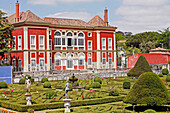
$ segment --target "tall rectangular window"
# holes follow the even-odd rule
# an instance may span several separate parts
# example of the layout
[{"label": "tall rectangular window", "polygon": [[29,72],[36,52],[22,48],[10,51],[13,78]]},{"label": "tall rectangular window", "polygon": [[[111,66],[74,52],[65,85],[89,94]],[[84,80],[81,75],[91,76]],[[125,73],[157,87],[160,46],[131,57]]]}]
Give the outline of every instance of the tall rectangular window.
[{"label": "tall rectangular window", "polygon": [[44,59],[40,59],[40,66],[44,66]]},{"label": "tall rectangular window", "polygon": [[80,46],[84,46],[84,39],[78,39],[78,45]]},{"label": "tall rectangular window", "polygon": [[88,65],[92,65],[92,58],[88,58]]},{"label": "tall rectangular window", "polygon": [[13,59],[13,67],[17,66],[16,65],[16,61],[17,60]]},{"label": "tall rectangular window", "polygon": [[112,38],[108,38],[108,50],[112,50]]},{"label": "tall rectangular window", "polygon": [[30,38],[30,48],[36,50],[36,35],[31,35]]},{"label": "tall rectangular window", "polygon": [[22,50],[22,37],[20,36],[18,36],[18,50]]},{"label": "tall rectangular window", "polygon": [[77,46],[77,38],[74,38],[74,45]]},{"label": "tall rectangular window", "polygon": [[79,65],[84,65],[84,60],[82,59],[79,60]]},{"label": "tall rectangular window", "polygon": [[61,45],[61,38],[54,38],[54,45]]},{"label": "tall rectangular window", "polygon": [[31,65],[32,67],[36,67],[36,60],[35,59],[31,59]]},{"label": "tall rectangular window", "polygon": [[49,49],[52,50],[52,39],[49,39]]},{"label": "tall rectangular window", "polygon": [[112,58],[109,58],[109,65],[113,64],[112,63]]},{"label": "tall rectangular window", "polygon": [[61,62],[60,64],[61,60],[60,59],[56,59],[55,62],[55,66],[60,66]]},{"label": "tall rectangular window", "polygon": [[102,38],[102,50],[106,50],[106,38]]},{"label": "tall rectangular window", "polygon": [[65,42],[65,38],[62,38],[62,45],[66,45]]},{"label": "tall rectangular window", "polygon": [[39,35],[39,49],[42,50],[44,49],[44,44],[45,46],[44,41],[44,35]]},{"label": "tall rectangular window", "polygon": [[13,36],[13,40],[14,38],[12,45],[13,49],[16,49],[16,45],[15,47],[16,43],[16,36]]},{"label": "tall rectangular window", "polygon": [[88,50],[92,50],[92,41],[88,41]]},{"label": "tall rectangular window", "polygon": [[18,62],[18,66],[21,67],[22,67],[22,59],[19,59]]},{"label": "tall rectangular window", "polygon": [[102,60],[102,64],[104,64],[105,66],[106,62],[106,58],[103,58]]}]

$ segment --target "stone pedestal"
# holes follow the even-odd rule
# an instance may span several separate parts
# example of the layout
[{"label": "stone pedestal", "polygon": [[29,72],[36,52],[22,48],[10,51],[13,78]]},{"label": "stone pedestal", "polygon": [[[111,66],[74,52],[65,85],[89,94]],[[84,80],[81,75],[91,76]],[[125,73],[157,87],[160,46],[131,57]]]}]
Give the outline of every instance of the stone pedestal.
[{"label": "stone pedestal", "polygon": [[27,105],[32,105],[32,101],[31,103],[32,98],[32,94],[31,93],[27,93],[26,92],[25,97],[26,95]]},{"label": "stone pedestal", "polygon": [[70,103],[72,99],[63,99],[64,103],[65,111],[65,113],[70,112],[71,103],[70,105]]}]

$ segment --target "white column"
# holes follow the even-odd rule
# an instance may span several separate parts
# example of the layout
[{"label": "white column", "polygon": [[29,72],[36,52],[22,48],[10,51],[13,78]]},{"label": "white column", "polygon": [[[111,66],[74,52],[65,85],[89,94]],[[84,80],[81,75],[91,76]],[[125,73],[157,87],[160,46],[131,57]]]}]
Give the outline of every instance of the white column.
[{"label": "white column", "polygon": [[114,67],[115,69],[117,64],[116,57],[116,42],[115,33],[117,32],[113,32],[114,34],[113,33],[114,39],[114,52],[115,50],[114,55]]},{"label": "white column", "polygon": [[[100,69],[101,68],[100,63],[101,65],[101,55],[99,51],[97,53],[97,69]],[[97,35],[97,50],[100,50],[100,32],[98,30]]]},{"label": "white column", "polygon": [[[24,50],[28,50],[28,27],[24,27]],[[24,51],[24,72],[28,72],[28,51]]]},{"label": "white column", "polygon": [[24,51],[24,72],[28,72],[28,52],[26,51]]},{"label": "white column", "polygon": [[[47,71],[50,71],[50,53],[51,52],[47,51]],[[47,28],[47,50],[51,50],[49,48],[49,28]]]}]

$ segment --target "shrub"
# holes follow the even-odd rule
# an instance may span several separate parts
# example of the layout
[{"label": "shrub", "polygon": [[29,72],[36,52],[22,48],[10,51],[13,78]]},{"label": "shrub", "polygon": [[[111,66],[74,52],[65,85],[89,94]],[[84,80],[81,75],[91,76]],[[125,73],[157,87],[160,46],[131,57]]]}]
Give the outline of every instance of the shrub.
[{"label": "shrub", "polygon": [[30,80],[32,84],[34,81],[34,79],[32,78]]},{"label": "shrub", "polygon": [[57,97],[56,93],[57,92],[55,92],[51,90],[46,93],[46,98],[50,99],[55,97],[56,95]]},{"label": "shrub", "polygon": [[164,75],[167,75],[169,73],[168,69],[164,68],[162,71],[163,76]]},{"label": "shrub", "polygon": [[89,90],[90,88],[89,84],[88,86],[87,84],[85,87],[86,90]]},{"label": "shrub", "polygon": [[101,86],[99,82],[94,82],[92,85],[93,88],[101,88]]},{"label": "shrub", "polygon": [[137,61],[134,67],[135,68],[133,68],[126,74],[129,76],[135,76],[139,77],[142,73],[148,72],[152,72],[151,68],[150,68],[149,64],[146,59],[142,54]]},{"label": "shrub", "polygon": [[29,112],[27,113],[34,113],[34,111],[35,110],[31,109],[26,110]]},{"label": "shrub", "polygon": [[19,84],[25,84],[25,78],[22,78],[19,80]]},{"label": "shrub", "polygon": [[163,74],[161,73],[157,76],[162,77],[163,77]]},{"label": "shrub", "polygon": [[109,96],[119,96],[119,93],[117,89],[111,89],[109,92]]},{"label": "shrub", "polygon": [[48,80],[49,79],[45,77],[41,79],[41,83],[47,82]]},{"label": "shrub", "polygon": [[0,81],[0,88],[7,88],[8,87],[6,82],[4,81]]},{"label": "shrub", "polygon": [[168,76],[170,76],[169,72],[167,75]]},{"label": "shrub", "polygon": [[94,82],[100,82],[98,83],[102,84],[102,81],[100,77],[96,76],[94,79]]},{"label": "shrub", "polygon": [[25,78],[25,80],[27,76],[29,80],[30,78],[31,80],[31,76],[30,75],[26,75]]},{"label": "shrub", "polygon": [[129,79],[125,79],[125,81],[123,83],[123,88],[126,89],[130,89],[131,85],[131,84]]},{"label": "shrub", "polygon": [[156,111],[151,109],[148,109],[143,112],[145,113],[156,113]]},{"label": "shrub", "polygon": [[46,81],[43,85],[44,88],[51,88],[51,83],[47,82]]},{"label": "shrub", "polygon": [[170,82],[170,76],[167,76],[166,79],[167,82]]},{"label": "shrub", "polygon": [[77,81],[73,83],[75,83],[75,86],[79,86],[79,82]]},{"label": "shrub", "polygon": [[147,72],[142,74],[141,74],[133,86],[128,94],[124,99],[123,101],[126,103],[135,104],[146,104],[152,106],[158,106],[166,104],[168,99],[168,91],[165,85],[157,74],[151,72]]}]

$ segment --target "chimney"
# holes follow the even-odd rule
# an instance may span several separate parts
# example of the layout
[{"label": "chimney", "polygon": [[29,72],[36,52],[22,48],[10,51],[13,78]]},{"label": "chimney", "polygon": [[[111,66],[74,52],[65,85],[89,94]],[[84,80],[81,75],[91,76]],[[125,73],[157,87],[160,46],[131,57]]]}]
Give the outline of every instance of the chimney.
[{"label": "chimney", "polygon": [[108,12],[107,8],[105,8],[104,13],[104,26],[108,27]]},{"label": "chimney", "polygon": [[18,0],[17,0],[16,7],[16,11],[15,16],[16,14],[15,21],[15,22],[19,22],[19,5]]}]

